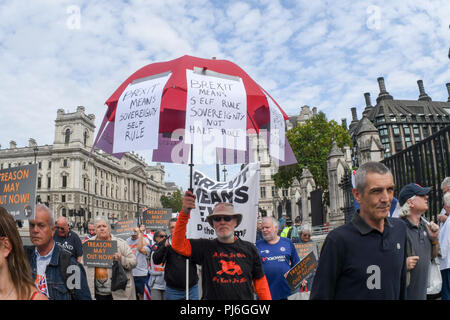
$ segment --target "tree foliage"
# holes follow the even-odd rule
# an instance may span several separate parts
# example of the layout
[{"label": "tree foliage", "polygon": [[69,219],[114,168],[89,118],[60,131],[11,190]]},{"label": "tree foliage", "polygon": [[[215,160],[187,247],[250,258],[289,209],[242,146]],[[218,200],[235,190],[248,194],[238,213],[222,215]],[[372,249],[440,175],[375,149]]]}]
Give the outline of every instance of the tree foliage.
[{"label": "tree foliage", "polygon": [[323,112],[319,112],[304,124],[291,129],[286,132],[286,136],[295,155],[298,163],[290,166],[280,167],[278,173],[273,176],[276,188],[287,188],[291,186],[294,178],[300,179],[302,174],[303,168],[308,168],[314,179],[317,188],[326,191],[328,190],[327,161],[334,140],[341,149],[346,145],[352,146],[351,138],[347,131],[347,129],[333,120],[327,121],[325,114]]},{"label": "tree foliage", "polygon": [[181,192],[178,190],[171,195],[169,196],[162,195],[160,199],[163,208],[171,208],[173,213],[174,212],[180,212],[180,211],[182,207],[182,197]]}]

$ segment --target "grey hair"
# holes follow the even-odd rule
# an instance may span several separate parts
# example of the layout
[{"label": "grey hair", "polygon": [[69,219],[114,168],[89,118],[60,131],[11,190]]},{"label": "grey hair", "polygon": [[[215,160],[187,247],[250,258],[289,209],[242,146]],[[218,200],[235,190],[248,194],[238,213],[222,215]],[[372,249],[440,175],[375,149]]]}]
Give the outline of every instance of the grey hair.
[{"label": "grey hair", "polygon": [[355,174],[355,188],[359,191],[357,192],[363,193],[366,186],[366,178],[368,173],[376,173],[382,175],[387,174],[391,174],[391,170],[382,163],[378,162],[366,162],[359,167]]},{"label": "grey hair", "polygon": [[404,204],[404,205],[399,208],[398,215],[400,217],[405,217],[410,215],[411,213],[411,207],[409,203],[408,204],[408,200],[415,200],[413,199],[417,196],[414,195],[408,199],[407,200]]},{"label": "grey hair", "polygon": [[263,217],[262,220],[263,222],[269,220],[270,220],[274,227],[277,228],[278,228],[278,222],[275,217],[271,216],[265,216],[267,217]]},{"label": "grey hair", "polygon": [[312,230],[310,225],[308,224],[304,224],[306,225],[301,226],[301,233],[303,233],[307,231],[308,231],[310,234]]},{"label": "grey hair", "polygon": [[105,223],[108,227],[108,228],[111,232],[111,226],[108,220],[108,219],[103,216],[99,216],[94,219],[94,226],[97,227],[97,224],[101,221],[105,222]]},{"label": "grey hair", "polygon": [[446,177],[442,182],[441,184],[441,188],[442,190],[445,186],[446,187],[450,189],[450,177]]},{"label": "grey hair", "polygon": [[450,206],[450,191],[448,192],[446,192],[443,197],[443,199],[444,205],[449,206]]},{"label": "grey hair", "polygon": [[35,207],[35,212],[37,212],[39,210],[46,212],[48,216],[48,220],[49,224],[50,227],[54,227],[55,225],[54,217],[52,212],[46,205],[42,204],[37,204]]}]

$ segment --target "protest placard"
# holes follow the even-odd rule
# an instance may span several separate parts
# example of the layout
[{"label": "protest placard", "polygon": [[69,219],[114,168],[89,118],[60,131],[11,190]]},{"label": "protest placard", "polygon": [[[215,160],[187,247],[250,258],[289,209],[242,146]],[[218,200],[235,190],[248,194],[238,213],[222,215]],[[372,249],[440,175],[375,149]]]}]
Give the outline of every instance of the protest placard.
[{"label": "protest placard", "polygon": [[0,205],[8,211],[12,215],[15,220],[29,219],[33,219],[35,211],[37,179],[37,164],[33,164],[31,165],[21,166],[0,170]]},{"label": "protest placard", "polygon": [[256,237],[256,223],[258,210],[259,190],[259,163],[251,163],[246,166],[233,178],[226,182],[218,182],[210,178],[198,171],[194,171],[193,180],[194,193],[196,196],[196,207],[191,210],[190,218],[187,227],[187,238],[198,238],[213,239],[216,237],[214,229],[207,222],[206,217],[213,212],[215,204],[221,202],[228,202],[233,204],[235,212],[242,214],[243,218],[241,223],[235,230],[235,235],[244,240],[255,243]]},{"label": "protest placard", "polygon": [[111,268],[113,261],[113,255],[117,252],[117,241],[109,240],[87,240],[83,245],[83,264],[88,267],[96,267]]},{"label": "protest placard", "polygon": [[299,262],[284,275],[291,289],[291,290],[295,290],[299,286],[303,280],[307,278],[314,273],[317,266],[317,260],[313,252],[311,252]]},{"label": "protest placard", "polygon": [[271,98],[267,96],[267,99],[269,103],[270,119],[270,139],[269,152],[272,157],[279,160],[284,161],[285,159],[285,121],[283,116],[277,105],[275,103]]},{"label": "protest placard", "polygon": [[137,226],[137,222],[136,219],[130,219],[128,220],[122,220],[118,221],[114,224],[111,227],[111,233],[115,236],[123,239],[127,239],[129,237],[133,234],[134,230]]},{"label": "protest placard", "polygon": [[296,243],[294,244],[298,254],[299,258],[302,259],[307,256],[310,252],[313,252],[317,260],[318,258],[317,246],[315,242],[308,242],[306,243]]},{"label": "protest placard", "polygon": [[168,228],[169,220],[171,219],[172,215],[172,209],[168,208],[164,208],[166,209],[148,209],[143,212],[143,224],[144,224],[146,228],[148,228],[152,230],[164,230]]},{"label": "protest placard", "polygon": [[131,83],[123,92],[118,100],[114,125],[113,153],[125,152],[133,150],[154,149],[158,148],[158,138],[160,111],[162,94],[164,88],[171,75],[170,71],[159,76],[155,76],[143,81]]},{"label": "protest placard", "polygon": [[187,85],[186,120],[185,125],[186,132],[185,143],[191,144],[197,141],[202,142],[196,145],[201,146],[208,142],[216,147],[242,150],[246,150],[247,108],[247,100],[245,88],[241,78],[235,77],[235,79],[206,75],[197,73],[186,69]]}]

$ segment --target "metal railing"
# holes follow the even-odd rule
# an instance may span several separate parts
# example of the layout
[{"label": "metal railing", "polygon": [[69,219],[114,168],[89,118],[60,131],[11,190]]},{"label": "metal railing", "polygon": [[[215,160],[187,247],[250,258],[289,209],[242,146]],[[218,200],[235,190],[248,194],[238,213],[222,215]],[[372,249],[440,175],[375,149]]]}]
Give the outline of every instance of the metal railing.
[{"label": "metal railing", "polygon": [[435,221],[442,207],[442,197],[441,182],[446,176],[450,176],[450,126],[447,126],[424,140],[409,147],[382,161],[385,165],[391,169],[396,187],[395,194],[397,198],[402,187],[410,183],[416,183],[422,186],[433,187],[429,194],[429,209],[425,215],[430,219]]}]

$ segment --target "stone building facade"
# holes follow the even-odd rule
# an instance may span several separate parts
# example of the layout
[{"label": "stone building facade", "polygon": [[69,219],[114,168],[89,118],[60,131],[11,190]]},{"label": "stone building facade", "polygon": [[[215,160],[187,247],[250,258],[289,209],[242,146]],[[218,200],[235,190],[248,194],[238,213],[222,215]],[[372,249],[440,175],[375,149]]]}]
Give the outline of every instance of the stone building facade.
[{"label": "stone building facade", "polygon": [[164,166],[159,163],[155,166],[149,166],[142,157],[135,153],[126,153],[120,160],[100,150],[96,149],[90,154],[94,139],[95,123],[95,116],[91,114],[87,115],[84,107],[78,106],[76,112],[66,112],[62,109],[58,109],[55,124],[54,141],[52,145],[38,145],[35,139],[29,139],[29,146],[20,147],[12,140],[8,149],[0,149],[0,167],[4,168],[35,163],[38,163],[37,198],[39,202],[47,204],[53,212],[56,218],[60,216],[66,216],[72,221],[82,221],[100,216],[108,217],[111,222],[122,219],[134,218],[140,207],[161,208],[160,198],[166,191],[164,179]]}]

